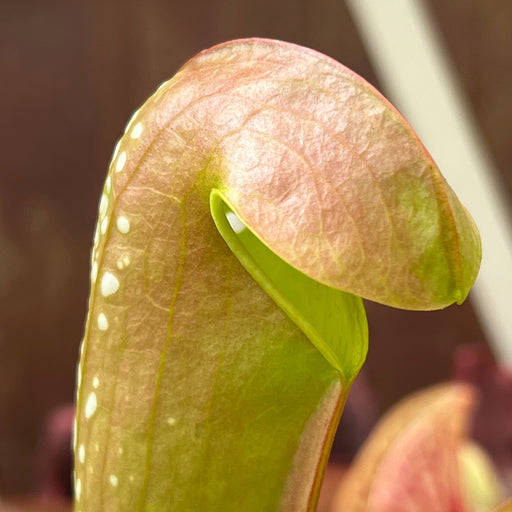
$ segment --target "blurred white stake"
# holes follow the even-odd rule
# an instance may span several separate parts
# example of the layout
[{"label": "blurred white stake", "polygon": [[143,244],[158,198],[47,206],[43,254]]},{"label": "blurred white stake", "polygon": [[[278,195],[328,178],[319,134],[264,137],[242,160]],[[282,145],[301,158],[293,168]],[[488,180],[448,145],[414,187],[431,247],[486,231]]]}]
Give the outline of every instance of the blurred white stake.
[{"label": "blurred white stake", "polygon": [[492,164],[463,93],[459,87],[453,70],[444,52],[429,13],[421,0],[346,0],[365,44],[373,65],[386,94],[412,125],[436,161],[446,178],[473,216],[482,236],[483,258],[481,270],[471,296],[482,326],[498,360],[512,367],[512,233],[510,215]]}]

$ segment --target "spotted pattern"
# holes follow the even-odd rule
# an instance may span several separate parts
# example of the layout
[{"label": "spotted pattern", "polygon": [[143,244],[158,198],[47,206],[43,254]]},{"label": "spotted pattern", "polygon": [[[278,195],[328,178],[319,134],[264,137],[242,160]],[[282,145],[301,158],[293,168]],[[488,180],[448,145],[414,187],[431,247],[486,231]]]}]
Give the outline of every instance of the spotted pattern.
[{"label": "spotted pattern", "polygon": [[[98,207],[98,223],[95,231],[91,256],[90,282],[94,288],[98,283],[98,290],[102,297],[114,297],[122,285],[118,271],[124,271],[131,263],[131,254],[127,251],[119,255],[113,269],[100,256],[102,247],[110,239],[114,240],[115,236],[128,237],[132,230],[132,224],[127,214],[115,215],[116,181],[127,168],[129,153],[126,143],[127,140],[136,141],[141,138],[145,130],[143,123],[137,119],[139,112],[135,112],[125,129],[125,136],[117,141],[111,160],[111,171],[107,176]],[[95,472],[93,461],[101,451],[99,443],[89,444],[80,441],[77,426],[78,413],[74,423],[73,443],[77,462],[77,473],[74,473],[75,487],[75,496],[77,505],[84,500],[84,479]],[[78,394],[83,394],[84,405],[82,409],[81,418],[92,421],[98,413],[98,405],[101,401],[100,379],[95,375],[92,380],[83,379],[84,342],[80,350],[80,362],[77,367]],[[102,307],[103,311],[96,311],[96,323],[98,340],[107,340],[110,333],[109,317],[112,313],[107,303]],[[105,478],[113,489],[119,486],[118,475],[106,473]],[[117,447],[117,453],[120,458],[123,454],[123,447]],[[113,219],[116,231],[111,231],[110,226]],[[79,466],[83,466],[85,473],[80,473]],[[130,483],[135,479],[130,474]],[[75,512],[81,512],[82,504],[81,508],[77,508]],[[92,458],[86,455],[92,453]]]},{"label": "spotted pattern", "polygon": [[130,265],[130,257],[126,254],[124,255],[118,259],[117,264],[117,268],[120,270],[122,270],[126,268]]},{"label": "spotted pattern", "polygon": [[97,320],[98,328],[101,330],[99,331],[104,331],[108,330],[109,325],[108,320],[105,314],[104,313],[100,313]]},{"label": "spotted pattern", "polygon": [[112,486],[113,487],[117,487],[118,485],[118,479],[116,475],[112,474],[111,474],[109,478],[110,483]]},{"label": "spotted pattern", "polygon": [[97,278],[98,272],[98,265],[97,261],[93,261],[91,269],[91,280],[92,284],[95,284]]},{"label": "spotted pattern", "polygon": [[85,448],[83,444],[80,444],[79,448],[78,446],[78,458],[79,462],[83,464],[85,461]]},{"label": "spotted pattern", "polygon": [[122,171],[123,170],[126,163],[127,157],[126,152],[122,151],[119,156],[116,163],[115,167],[115,171],[118,173]]},{"label": "spotted pattern", "polygon": [[88,418],[92,417],[96,411],[97,405],[97,397],[95,392],[91,392],[88,397],[85,407],[85,417]]},{"label": "spotted pattern", "polygon": [[139,121],[133,128],[130,135],[132,139],[136,139],[140,137],[143,131],[143,127],[141,123]]},{"label": "spotted pattern", "polygon": [[101,282],[101,292],[104,297],[110,296],[117,292],[119,288],[120,284],[118,279],[115,275],[110,272],[104,272]]},{"label": "spotted pattern", "polygon": [[127,234],[130,230],[130,223],[128,219],[124,216],[119,216],[117,220],[117,228],[121,234]]}]

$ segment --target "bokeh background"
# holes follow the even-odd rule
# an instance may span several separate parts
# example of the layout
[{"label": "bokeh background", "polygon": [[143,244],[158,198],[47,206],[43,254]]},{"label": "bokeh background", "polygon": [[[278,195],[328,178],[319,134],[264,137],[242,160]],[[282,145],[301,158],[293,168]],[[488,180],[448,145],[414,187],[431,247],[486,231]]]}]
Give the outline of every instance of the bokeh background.
[{"label": "bokeh background", "polygon": [[[99,196],[113,147],[131,113],[166,79],[199,50],[229,39],[253,36],[273,37],[312,47],[339,60],[379,87],[377,79],[343,0],[184,0],[87,0],[2,0],[0,8],[0,238],[0,496],[34,492],[37,477],[35,461],[41,424],[48,410],[73,401],[76,358],[83,328],[89,284],[89,255]],[[512,119],[512,1],[460,0],[456,2],[425,1],[474,111],[509,198],[512,190],[512,144],[510,123]],[[458,346],[486,341],[470,301],[440,312],[424,313],[404,312],[368,303],[371,343],[366,372],[381,412],[406,393],[452,377],[453,356]]]}]

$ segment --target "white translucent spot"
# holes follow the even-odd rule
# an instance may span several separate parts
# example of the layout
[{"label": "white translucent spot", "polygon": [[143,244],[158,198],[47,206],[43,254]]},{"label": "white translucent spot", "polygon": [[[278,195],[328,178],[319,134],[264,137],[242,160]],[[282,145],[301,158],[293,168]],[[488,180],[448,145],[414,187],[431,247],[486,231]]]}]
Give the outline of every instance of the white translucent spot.
[{"label": "white translucent spot", "polygon": [[82,379],[82,368],[80,362],[77,366],[77,381],[79,386],[81,385]]},{"label": "white translucent spot", "polygon": [[236,234],[238,234],[242,232],[246,227],[236,215],[232,212],[226,212],[226,217],[231,227]]},{"label": "white translucent spot", "polygon": [[85,416],[87,419],[89,418],[95,413],[97,405],[97,399],[96,394],[95,392],[91,392],[87,400],[85,408]]},{"label": "white translucent spot", "polygon": [[81,444],[78,449],[78,458],[81,464],[82,462],[82,465],[85,461],[85,448],[83,444]]},{"label": "white translucent spot", "polygon": [[123,255],[125,256],[120,257],[117,262],[117,266],[119,270],[123,270],[124,268],[128,267],[130,263],[130,259],[128,255]]},{"label": "white translucent spot", "polygon": [[108,208],[108,204],[109,200],[107,195],[106,194],[102,194],[100,201],[99,210],[99,215],[101,219],[105,216],[106,213]]},{"label": "white translucent spot", "polygon": [[99,443],[95,443],[94,447],[96,452],[99,452]]},{"label": "white translucent spot", "polygon": [[81,481],[79,478],[76,480],[75,489],[75,498],[78,502],[80,500],[81,494]]},{"label": "white translucent spot", "polygon": [[118,154],[120,147],[121,143],[121,139],[119,139],[116,144],[111,160],[114,161]]},{"label": "white translucent spot", "polygon": [[125,151],[124,151],[122,152],[121,152],[117,160],[115,169],[117,173],[118,172],[122,171],[126,163],[127,156]]},{"label": "white translucent spot", "polygon": [[176,419],[172,417],[170,417],[167,419],[167,423],[171,426],[175,424],[176,423]]},{"label": "white translucent spot", "polygon": [[134,481],[134,476],[132,475],[129,476],[129,481],[132,482]]},{"label": "white translucent spot", "polygon": [[132,139],[136,139],[139,138],[142,133],[143,129],[142,123],[138,122],[133,128],[130,135]]},{"label": "white translucent spot", "polygon": [[113,487],[117,487],[118,483],[118,479],[116,475],[112,474],[111,474],[109,478],[110,483],[112,486]]},{"label": "white translucent spot", "polygon": [[118,450],[119,455],[122,455],[123,453],[123,449],[121,446]]},{"label": "white translucent spot", "polygon": [[95,376],[92,383],[94,388],[97,389],[99,386],[100,382],[97,376]]},{"label": "white translucent spot", "polygon": [[130,129],[132,125],[138,116],[140,111],[140,109],[138,110],[136,110],[131,117],[125,127],[125,133],[127,133]]},{"label": "white translucent spot", "polygon": [[108,320],[105,314],[104,313],[100,313],[98,316],[97,323],[98,327],[101,331],[105,331],[108,329],[109,325]]},{"label": "white translucent spot", "polygon": [[126,217],[122,216],[119,216],[117,220],[117,227],[120,232],[124,234],[128,233],[130,229],[130,222]]},{"label": "white translucent spot", "polygon": [[91,271],[91,280],[93,284],[96,282],[98,271],[98,265],[97,261],[93,261]]},{"label": "white translucent spot", "polygon": [[106,233],[108,226],[109,218],[107,217],[105,217],[102,221],[101,223],[100,230],[103,235]]},{"label": "white translucent spot", "polygon": [[[99,231],[98,227],[95,231],[94,236],[94,246],[96,247],[98,245],[99,239]],[[94,252],[93,250],[92,256],[94,259]]]},{"label": "white translucent spot", "polygon": [[106,179],[105,186],[106,192],[109,193],[111,192],[111,177],[109,174]]},{"label": "white translucent spot", "polygon": [[119,288],[119,282],[117,278],[113,274],[109,272],[105,272],[102,278],[101,285],[101,292],[104,297],[109,296],[115,293]]}]

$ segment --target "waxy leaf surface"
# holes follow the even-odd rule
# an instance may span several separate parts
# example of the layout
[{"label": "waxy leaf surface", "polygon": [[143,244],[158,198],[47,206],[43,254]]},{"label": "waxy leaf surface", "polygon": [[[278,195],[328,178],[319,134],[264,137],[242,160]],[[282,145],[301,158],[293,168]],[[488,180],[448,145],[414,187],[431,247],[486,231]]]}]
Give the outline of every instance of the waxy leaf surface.
[{"label": "waxy leaf surface", "polygon": [[101,199],[91,264],[91,296],[78,374],[75,482],[76,512],[105,511],[313,511],[330,445],[351,382],[365,359],[368,329],[360,296],[403,307],[428,310],[463,300],[476,276],[480,255],[478,232],[414,134],[388,102],[358,76],[324,55],[291,44],[255,39],[230,42],[199,54],[166,83],[134,114],[115,150]]}]

